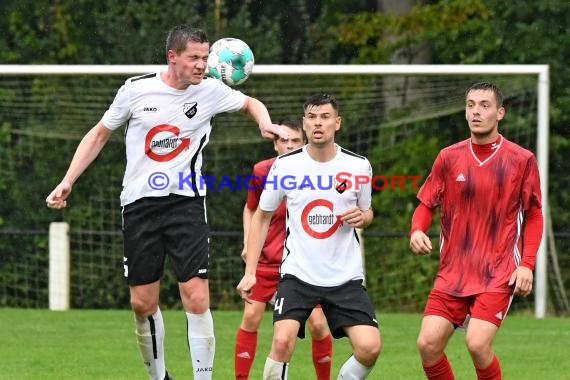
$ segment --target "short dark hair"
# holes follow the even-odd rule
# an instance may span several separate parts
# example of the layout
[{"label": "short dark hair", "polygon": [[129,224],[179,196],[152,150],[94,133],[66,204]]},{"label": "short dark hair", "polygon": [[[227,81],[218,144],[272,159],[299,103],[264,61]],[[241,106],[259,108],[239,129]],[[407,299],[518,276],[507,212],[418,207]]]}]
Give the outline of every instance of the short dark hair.
[{"label": "short dark hair", "polygon": [[504,98],[502,92],[498,86],[489,82],[478,82],[473,84],[469,87],[465,93],[465,98],[467,98],[468,93],[474,90],[480,90],[491,91],[494,93],[497,103],[498,107],[502,107],[503,105]]},{"label": "short dark hair", "polygon": [[[306,142],[307,140],[305,133],[303,129],[301,120],[298,118],[285,118],[280,120],[277,124],[279,125],[283,125],[293,130],[300,131],[302,135],[303,141]],[[274,139],[276,140],[280,138],[277,134]]]},{"label": "short dark hair", "polygon": [[179,25],[172,28],[168,33],[166,41],[166,54],[168,54],[168,50],[172,50],[179,54],[185,50],[188,42],[190,41],[198,43],[209,43],[207,35],[202,29],[192,27],[188,25]]},{"label": "short dark hair", "polygon": [[303,108],[306,113],[307,109],[313,106],[318,106],[322,105],[329,104],[338,112],[339,108],[339,105],[336,99],[332,96],[328,94],[324,93],[318,93],[320,94],[315,94],[308,97],[304,104]]}]

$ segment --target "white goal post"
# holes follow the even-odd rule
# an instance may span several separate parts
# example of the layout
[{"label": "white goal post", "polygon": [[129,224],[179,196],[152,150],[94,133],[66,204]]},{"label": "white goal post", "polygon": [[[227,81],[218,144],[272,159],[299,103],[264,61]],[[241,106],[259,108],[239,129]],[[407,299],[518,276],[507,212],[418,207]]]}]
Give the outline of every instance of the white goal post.
[{"label": "white goal post", "polygon": [[[549,65],[430,65],[271,65],[256,64],[253,70],[253,75],[285,74],[355,74],[396,75],[461,75],[470,74],[503,75],[537,75],[537,124],[536,153],[541,179],[541,186],[544,218],[548,221],[548,193],[549,129],[549,98],[550,94]],[[46,75],[115,74],[136,75],[165,69],[165,65],[0,65],[0,76],[41,74]],[[547,247],[546,240],[547,226],[545,222],[535,270],[535,317],[544,318],[546,314],[547,298]]]}]

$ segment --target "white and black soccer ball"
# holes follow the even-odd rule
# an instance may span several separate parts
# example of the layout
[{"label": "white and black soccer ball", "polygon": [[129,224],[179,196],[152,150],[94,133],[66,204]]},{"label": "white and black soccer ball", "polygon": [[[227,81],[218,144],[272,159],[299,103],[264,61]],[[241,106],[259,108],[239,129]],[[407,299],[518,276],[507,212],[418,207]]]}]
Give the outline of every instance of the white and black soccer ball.
[{"label": "white and black soccer ball", "polygon": [[207,63],[208,74],[213,77],[222,81],[229,86],[233,86],[238,85],[246,81],[249,77],[253,69],[254,63],[254,54],[248,45],[242,40],[235,38],[222,38],[213,43],[211,46]]}]

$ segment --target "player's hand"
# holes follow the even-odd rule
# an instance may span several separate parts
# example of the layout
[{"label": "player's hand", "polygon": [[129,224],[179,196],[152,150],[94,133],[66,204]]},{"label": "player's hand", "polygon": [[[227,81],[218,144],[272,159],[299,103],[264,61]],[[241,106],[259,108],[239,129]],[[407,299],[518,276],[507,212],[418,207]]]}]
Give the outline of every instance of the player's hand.
[{"label": "player's hand", "polygon": [[429,238],[423,231],[417,230],[412,233],[410,240],[410,248],[415,254],[424,255],[428,254],[432,251],[432,246],[431,242]]},{"label": "player's hand", "polygon": [[266,124],[259,126],[262,136],[269,139],[275,139],[276,137],[280,137],[285,139],[289,138],[288,128],[281,125],[275,124]]},{"label": "player's hand", "polygon": [[242,279],[239,283],[236,288],[238,293],[242,299],[243,299],[247,302],[249,302],[249,298],[251,294],[254,284],[255,286],[256,280],[255,275],[245,274]]},{"label": "player's hand", "polygon": [[513,294],[519,296],[527,297],[531,293],[533,285],[533,272],[528,268],[523,266],[519,266],[512,274],[509,281],[508,285],[512,287],[514,286]]},{"label": "player's hand", "polygon": [[358,207],[354,206],[339,215],[340,219],[344,222],[348,223],[351,227],[358,228],[362,227],[364,224],[364,212],[359,209]]},{"label": "player's hand", "polygon": [[50,193],[46,199],[46,203],[47,207],[56,209],[60,209],[65,208],[67,204],[66,200],[70,193],[71,193],[72,187],[69,182],[63,181]]}]

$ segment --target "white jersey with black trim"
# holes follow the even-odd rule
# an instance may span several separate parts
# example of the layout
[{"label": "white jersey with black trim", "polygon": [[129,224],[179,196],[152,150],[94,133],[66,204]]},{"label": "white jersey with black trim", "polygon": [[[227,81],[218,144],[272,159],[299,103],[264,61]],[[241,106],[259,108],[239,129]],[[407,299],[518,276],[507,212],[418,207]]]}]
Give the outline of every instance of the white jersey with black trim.
[{"label": "white jersey with black trim", "polygon": [[121,194],[121,206],[127,205],[143,197],[165,196],[171,194],[190,196],[205,195],[207,186],[201,179],[202,151],[208,142],[211,130],[211,119],[218,113],[238,111],[244,107],[247,97],[242,93],[229,87],[218,80],[205,77],[200,84],[190,86],[184,90],[178,90],[169,86],[161,80],[160,72],[129,78],[118,91],[113,102],[101,120],[106,128],[113,130],[125,125],[125,138],[127,162],[123,182],[123,190]]},{"label": "white jersey with black trim", "polygon": [[340,220],[338,216],[349,208],[356,206],[365,212],[371,205],[371,186],[372,170],[368,159],[348,151],[337,145],[337,153],[334,159],[325,163],[314,161],[306,151],[306,146],[277,158],[267,177],[259,204],[260,209],[273,212],[285,198],[287,209],[287,231],[280,274],[291,274],[303,281],[318,286],[336,286],[354,280],[364,278],[363,263],[360,250],[360,243],[355,229]]}]

